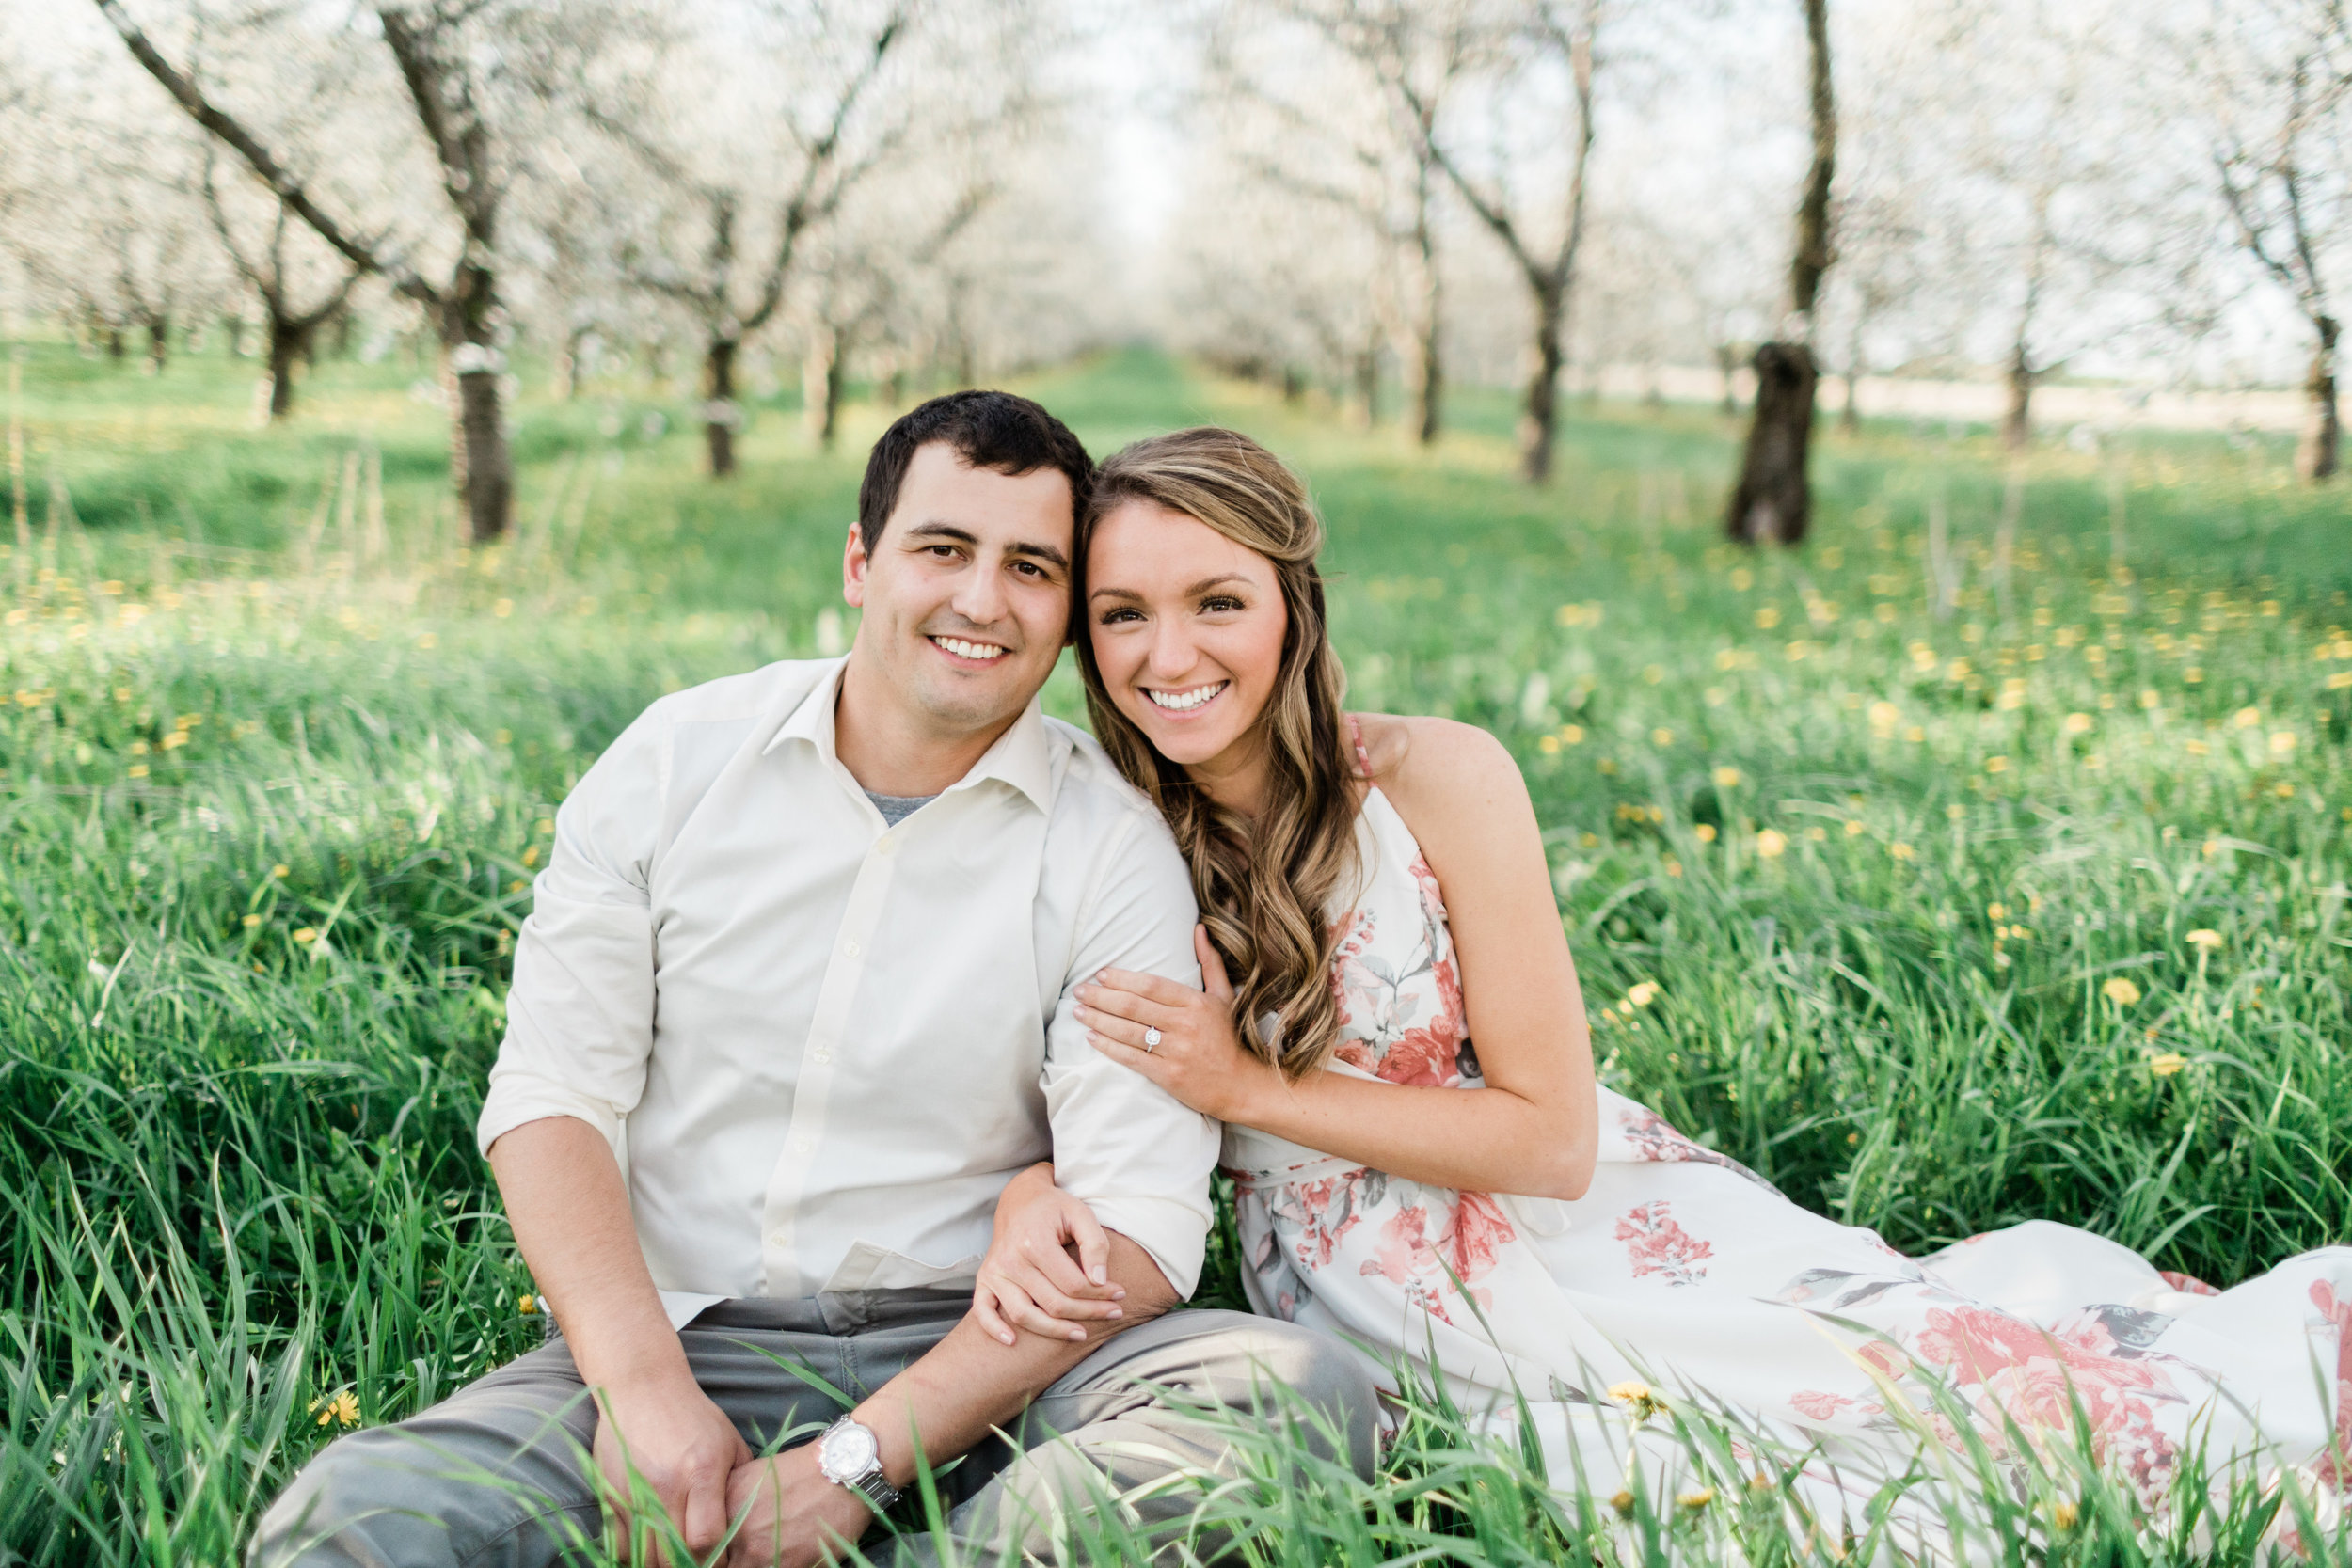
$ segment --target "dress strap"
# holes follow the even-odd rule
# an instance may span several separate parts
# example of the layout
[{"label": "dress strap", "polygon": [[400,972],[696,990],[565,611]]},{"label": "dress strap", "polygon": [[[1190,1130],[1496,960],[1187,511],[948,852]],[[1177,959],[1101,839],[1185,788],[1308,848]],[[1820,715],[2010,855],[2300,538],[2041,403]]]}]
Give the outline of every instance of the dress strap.
[{"label": "dress strap", "polygon": [[1369,781],[1373,776],[1374,770],[1361,735],[1359,722],[1357,715],[1350,713],[1344,716],[1349,729],[1353,752],[1362,777]]}]

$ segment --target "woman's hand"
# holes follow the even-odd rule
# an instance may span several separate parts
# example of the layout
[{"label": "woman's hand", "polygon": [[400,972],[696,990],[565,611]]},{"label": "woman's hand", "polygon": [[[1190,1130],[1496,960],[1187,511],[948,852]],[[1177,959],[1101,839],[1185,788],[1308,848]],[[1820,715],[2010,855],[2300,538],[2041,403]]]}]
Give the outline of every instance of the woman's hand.
[{"label": "woman's hand", "polygon": [[1088,1323],[1120,1320],[1125,1291],[1107,1281],[1108,1236],[1087,1204],[1055,1185],[1053,1164],[1043,1162],[1018,1175],[999,1196],[991,1246],[978,1268],[973,1308],[984,1330],[1009,1347],[1016,1343],[1015,1326],[1052,1338],[1083,1342]]},{"label": "woman's hand", "polygon": [[1089,1026],[1089,1041],[1098,1050],[1157,1084],[1187,1107],[1217,1119],[1248,1122],[1246,1107],[1275,1074],[1275,1069],[1241,1046],[1232,1015],[1233,993],[1220,958],[1202,927],[1196,926],[1195,943],[1207,990],[1197,990],[1162,977],[1113,969],[1102,972],[1094,984],[1077,988],[1077,1018]]}]

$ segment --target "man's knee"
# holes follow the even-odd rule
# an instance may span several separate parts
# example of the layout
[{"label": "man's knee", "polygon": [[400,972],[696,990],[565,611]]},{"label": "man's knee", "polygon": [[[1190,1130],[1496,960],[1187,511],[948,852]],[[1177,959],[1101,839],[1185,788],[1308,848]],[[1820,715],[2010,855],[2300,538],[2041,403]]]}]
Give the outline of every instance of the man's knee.
[{"label": "man's knee", "polygon": [[[447,1530],[423,1512],[432,1491],[416,1473],[412,1458],[404,1463],[397,1453],[396,1428],[380,1428],[349,1434],[329,1445],[306,1465],[262,1518],[247,1555],[248,1568],[325,1568],[328,1565],[376,1560],[384,1546],[395,1541],[411,1553],[437,1540],[446,1545]],[[436,1558],[403,1555],[395,1560],[428,1564]],[[453,1553],[443,1551],[438,1560],[454,1561]]]},{"label": "man's knee", "polygon": [[1370,1476],[1376,1449],[1379,1396],[1365,1360],[1331,1336],[1276,1319],[1230,1312],[1216,1338],[1218,1395],[1228,1404],[1245,1403],[1262,1419],[1277,1420],[1321,1458],[1345,1457],[1359,1476]]},{"label": "man's knee", "polygon": [[538,1413],[526,1430],[514,1428],[521,1411],[476,1411],[492,1418],[469,1421],[444,1406],[416,1421],[353,1433],[329,1445],[306,1465],[262,1517],[247,1555],[248,1568],[339,1568],[342,1565],[494,1565],[548,1563],[561,1559],[567,1545],[595,1536],[601,1508],[586,1477],[586,1455],[574,1411]]}]

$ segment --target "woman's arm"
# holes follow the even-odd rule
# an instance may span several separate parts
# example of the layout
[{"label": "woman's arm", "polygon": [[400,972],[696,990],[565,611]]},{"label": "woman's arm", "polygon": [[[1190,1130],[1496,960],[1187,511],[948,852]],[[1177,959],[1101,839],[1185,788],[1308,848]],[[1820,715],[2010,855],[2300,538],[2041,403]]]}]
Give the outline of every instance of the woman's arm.
[{"label": "woman's arm", "polygon": [[[1586,1021],[1530,799],[1511,756],[1486,732],[1448,721],[1368,718],[1364,727],[1377,782],[1419,841],[1448,908],[1471,1037],[1487,1088],[1485,1092],[1392,1085],[1319,1071],[1294,1085],[1239,1046],[1230,1015],[1231,988],[1204,934],[1197,934],[1209,992],[1116,970],[1079,992],[1096,1044],[1198,1110],[1418,1181],[1460,1189],[1575,1198],[1589,1185],[1597,1142],[1597,1101]],[[1140,1049],[1144,1027],[1163,1032],[1155,1051]]]}]

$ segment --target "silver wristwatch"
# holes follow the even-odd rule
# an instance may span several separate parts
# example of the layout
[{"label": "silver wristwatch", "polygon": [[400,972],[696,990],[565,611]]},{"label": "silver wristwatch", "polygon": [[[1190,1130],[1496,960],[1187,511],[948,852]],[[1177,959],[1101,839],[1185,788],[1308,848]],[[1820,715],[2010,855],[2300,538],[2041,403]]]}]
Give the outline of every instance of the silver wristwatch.
[{"label": "silver wristwatch", "polygon": [[899,1501],[900,1492],[885,1481],[876,1433],[849,1416],[841,1417],[817,1438],[818,1466],[825,1479],[858,1494],[878,1513],[886,1511]]}]

